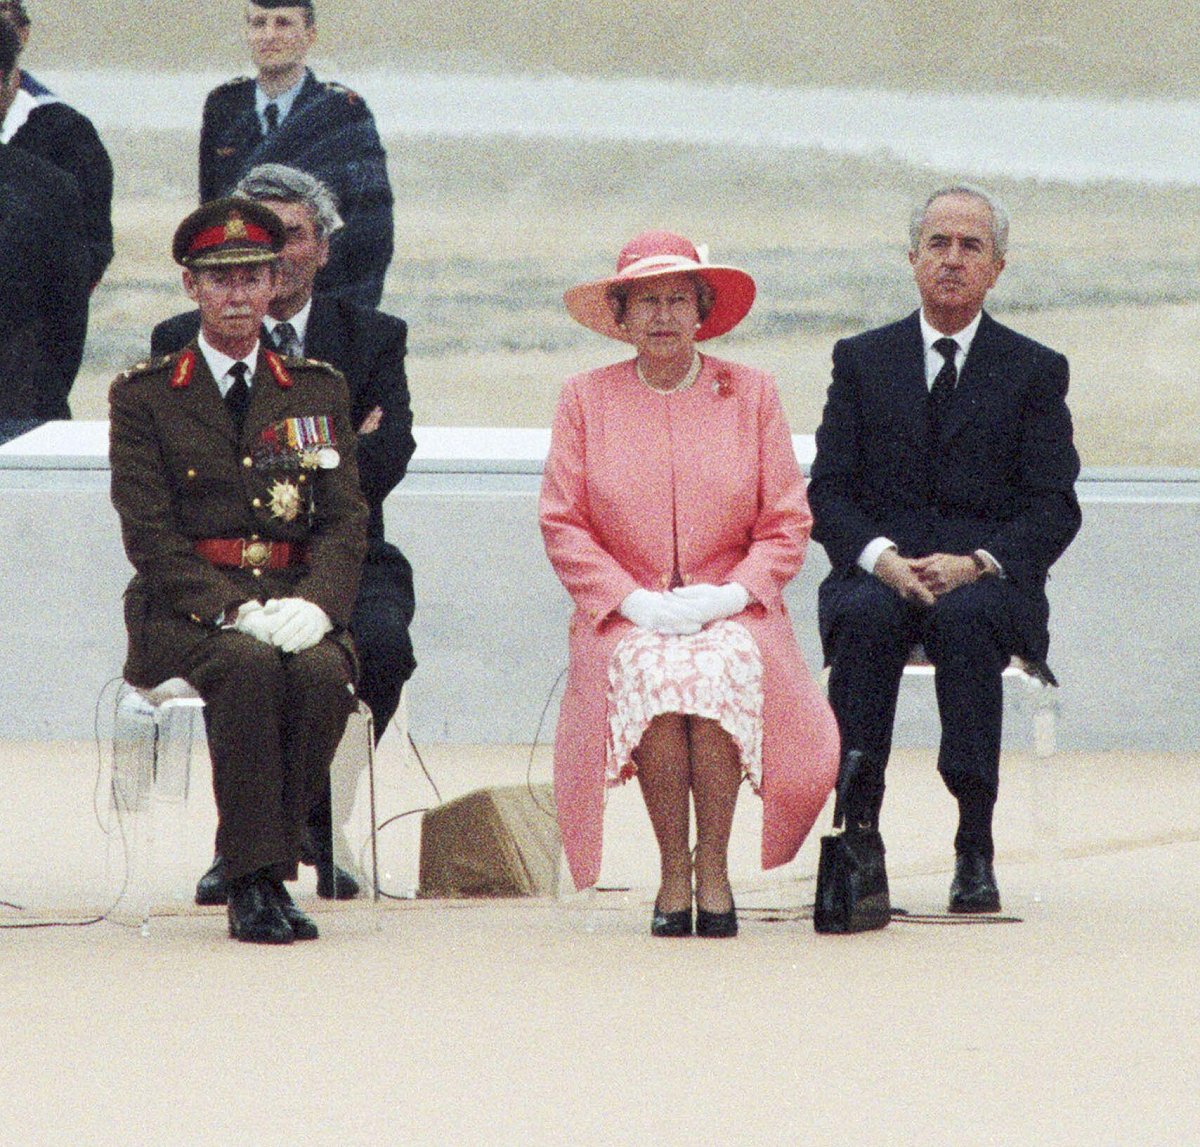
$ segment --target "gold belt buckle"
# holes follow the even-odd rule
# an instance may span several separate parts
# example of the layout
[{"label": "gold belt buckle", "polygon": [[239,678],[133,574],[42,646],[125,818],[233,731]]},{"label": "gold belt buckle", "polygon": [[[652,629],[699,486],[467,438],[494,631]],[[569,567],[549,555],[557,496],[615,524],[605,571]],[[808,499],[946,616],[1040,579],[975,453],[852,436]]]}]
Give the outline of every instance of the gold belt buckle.
[{"label": "gold belt buckle", "polygon": [[242,567],[261,568],[266,567],[270,560],[272,551],[272,545],[270,541],[254,540],[249,542],[243,541],[241,563]]}]

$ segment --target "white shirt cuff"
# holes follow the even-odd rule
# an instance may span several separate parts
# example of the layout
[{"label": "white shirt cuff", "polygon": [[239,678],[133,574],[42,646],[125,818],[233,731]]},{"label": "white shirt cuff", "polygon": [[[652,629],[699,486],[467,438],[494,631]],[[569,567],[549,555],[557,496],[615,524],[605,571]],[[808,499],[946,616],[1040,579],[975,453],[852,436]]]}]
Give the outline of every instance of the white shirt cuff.
[{"label": "white shirt cuff", "polygon": [[874,539],[865,546],[857,560],[857,564],[868,573],[874,573],[874,569],[880,555],[888,549],[895,548],[895,544],[889,539],[885,537],[879,537]]}]

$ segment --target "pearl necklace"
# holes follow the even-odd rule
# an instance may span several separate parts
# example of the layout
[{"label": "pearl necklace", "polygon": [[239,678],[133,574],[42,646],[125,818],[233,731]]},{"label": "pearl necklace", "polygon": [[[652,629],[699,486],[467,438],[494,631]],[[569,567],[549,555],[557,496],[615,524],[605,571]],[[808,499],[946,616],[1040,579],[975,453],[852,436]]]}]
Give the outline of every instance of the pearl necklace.
[{"label": "pearl necklace", "polygon": [[701,370],[702,364],[702,359],[699,353],[694,350],[692,362],[686,374],[680,381],[670,388],[663,388],[652,385],[646,378],[643,372],[640,358],[636,363],[636,371],[638,379],[648,388],[660,394],[669,394],[686,390],[694,384]]}]

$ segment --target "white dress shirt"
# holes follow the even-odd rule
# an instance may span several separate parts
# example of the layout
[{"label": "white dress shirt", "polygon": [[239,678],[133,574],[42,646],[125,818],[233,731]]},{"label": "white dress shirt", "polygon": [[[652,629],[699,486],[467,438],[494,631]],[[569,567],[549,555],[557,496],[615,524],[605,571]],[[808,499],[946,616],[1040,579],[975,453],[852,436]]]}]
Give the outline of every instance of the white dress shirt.
[{"label": "white dress shirt", "polygon": [[[981,321],[982,311],[978,312],[969,324],[959,331],[948,335],[934,328],[928,321],[922,307],[919,318],[924,350],[925,378],[927,388],[931,389],[934,380],[944,364],[945,359],[933,344],[941,338],[952,337],[959,346],[955,356],[956,377],[961,378],[968,353]],[[873,539],[864,547],[857,560],[857,564],[867,572],[872,574],[879,558],[886,550],[896,548],[895,543],[888,538],[882,536]],[[1002,574],[1002,568],[995,558],[985,550],[979,550],[995,567]]]},{"label": "white dress shirt", "polygon": [[251,352],[241,359],[235,359],[212,347],[201,331],[198,337],[199,348],[219,388],[223,399],[234,382],[228,371],[237,361],[245,362],[249,369],[247,384],[252,389],[253,379],[257,364],[259,345],[257,341]]}]

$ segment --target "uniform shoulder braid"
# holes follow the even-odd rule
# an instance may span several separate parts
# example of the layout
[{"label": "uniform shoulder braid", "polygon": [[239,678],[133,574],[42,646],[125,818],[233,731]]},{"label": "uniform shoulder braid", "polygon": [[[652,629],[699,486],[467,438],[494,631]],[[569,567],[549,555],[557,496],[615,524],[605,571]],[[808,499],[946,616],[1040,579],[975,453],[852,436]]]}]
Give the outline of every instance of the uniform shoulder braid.
[{"label": "uniform shoulder braid", "polygon": [[165,370],[175,363],[183,352],[174,352],[167,354],[151,357],[128,368],[117,375],[114,384],[127,383]]},{"label": "uniform shoulder braid", "polygon": [[321,85],[328,94],[343,97],[348,104],[364,105],[364,101],[358,93],[345,85],[335,81],[321,81]]}]

